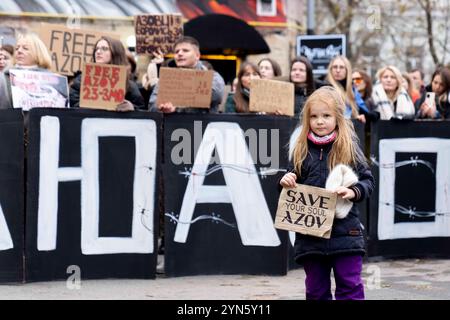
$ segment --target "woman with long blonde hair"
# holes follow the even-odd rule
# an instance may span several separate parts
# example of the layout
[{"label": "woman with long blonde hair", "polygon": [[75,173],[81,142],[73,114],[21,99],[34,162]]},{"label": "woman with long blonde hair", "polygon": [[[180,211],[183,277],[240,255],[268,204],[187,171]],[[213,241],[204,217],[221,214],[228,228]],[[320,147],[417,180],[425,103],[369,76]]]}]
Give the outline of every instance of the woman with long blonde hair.
[{"label": "woman with long blonde hair", "polygon": [[[48,72],[51,67],[51,57],[49,52],[42,40],[34,33],[24,33],[18,35],[13,58],[13,62],[12,64],[14,68],[25,69],[32,71],[37,71]],[[10,79],[10,69],[5,69],[3,73],[0,74],[0,96],[3,96],[0,100],[0,109],[12,108],[12,95]]]},{"label": "woman with long blonde hair", "polygon": [[329,63],[327,73],[326,79],[337,91],[345,103],[345,109],[344,114],[346,118],[350,118],[357,119],[364,123],[367,121],[365,116],[369,111],[364,102],[364,101],[359,93],[353,85],[352,80],[352,67],[350,61],[344,56],[339,55],[334,57]]},{"label": "woman with long blonde hair", "polygon": [[336,193],[343,206],[336,209],[335,217],[329,239],[296,233],[295,248],[295,258],[297,262],[303,264],[306,275],[305,283],[306,287],[306,299],[327,300],[332,299],[330,273],[333,268],[336,281],[335,299],[364,299],[364,286],[361,278],[362,266],[362,257],[365,253],[365,247],[362,228],[357,207],[352,203],[361,201],[369,197],[374,187],[374,180],[363,154],[358,145],[352,122],[344,117],[345,103],[337,90],[327,85],[317,90],[308,98],[303,109],[302,124],[302,131],[296,142],[294,153],[292,170],[283,176],[279,183],[282,188],[293,188],[298,183],[327,189]]}]

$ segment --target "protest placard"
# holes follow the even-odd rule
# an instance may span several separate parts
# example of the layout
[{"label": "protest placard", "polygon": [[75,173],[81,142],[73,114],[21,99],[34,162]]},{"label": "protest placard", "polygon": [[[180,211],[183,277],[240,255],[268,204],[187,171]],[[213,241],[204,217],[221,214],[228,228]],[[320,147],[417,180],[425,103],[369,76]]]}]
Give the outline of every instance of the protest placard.
[{"label": "protest placard", "polygon": [[13,108],[20,108],[24,111],[28,111],[33,108],[37,107],[54,108],[63,108],[68,107],[68,99],[69,95],[67,77],[49,72],[35,71],[20,69],[10,69],[11,90],[13,103]]},{"label": "protest placard", "polygon": [[273,80],[253,79],[251,83],[249,111],[260,112],[275,113],[276,110],[280,110],[284,115],[294,116],[294,86],[292,83]]},{"label": "protest placard", "polygon": [[136,54],[151,54],[159,49],[165,54],[173,52],[173,45],[177,39],[183,35],[183,31],[182,16],[179,14],[165,14],[157,15],[151,14],[153,15],[139,15],[135,16]]},{"label": "protest placard", "polygon": [[111,65],[103,64],[87,63],[83,65],[80,93],[80,107],[103,109],[110,110],[116,110],[116,106],[125,100],[127,75],[126,66]]},{"label": "protest placard", "polygon": [[159,90],[157,100],[157,105],[168,102],[172,102],[173,105],[180,108],[192,107],[203,108],[210,108],[212,91],[212,87],[213,71],[209,70],[208,71],[200,70],[176,68],[161,68],[160,71]]},{"label": "protest placard", "polygon": [[98,32],[92,30],[78,29],[72,29],[68,28],[64,25],[42,23],[39,32],[39,36],[50,51],[52,60],[52,71],[55,72],[66,75],[72,75],[81,69],[83,63],[92,61],[93,54],[95,45],[102,36],[108,36],[113,38],[120,39],[118,35],[112,33]]},{"label": "protest placard", "polygon": [[297,184],[296,188],[283,188],[279,199],[275,222],[275,228],[280,229],[297,232],[303,234],[330,239],[331,231],[334,219],[337,196],[336,194],[325,189],[311,186]]}]

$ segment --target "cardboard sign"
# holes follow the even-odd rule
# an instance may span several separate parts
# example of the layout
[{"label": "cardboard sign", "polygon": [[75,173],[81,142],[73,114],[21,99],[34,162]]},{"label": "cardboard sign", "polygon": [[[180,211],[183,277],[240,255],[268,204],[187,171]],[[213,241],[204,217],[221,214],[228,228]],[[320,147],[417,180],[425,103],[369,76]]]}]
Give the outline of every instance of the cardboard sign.
[{"label": "cardboard sign", "polygon": [[198,108],[210,108],[212,91],[213,71],[209,70],[207,71],[190,69],[174,68],[161,68],[160,71],[159,90],[157,100],[157,105],[171,101],[174,106],[181,108],[197,107]]},{"label": "cardboard sign", "polygon": [[35,71],[20,69],[10,69],[10,75],[13,106],[15,108],[20,108],[24,111],[28,111],[33,108],[37,107],[52,108],[63,108],[68,107],[68,101],[69,95],[67,77],[49,72]]},{"label": "cardboard sign", "polygon": [[276,110],[281,110],[284,115],[294,116],[294,86],[292,83],[280,81],[270,80],[254,79],[251,83],[249,111],[275,113]]},{"label": "cardboard sign", "polygon": [[95,45],[100,38],[106,35],[113,38],[120,39],[118,35],[110,33],[100,33],[92,30],[70,29],[63,25],[50,24],[42,23],[39,32],[39,36],[43,41],[51,53],[52,61],[52,71],[66,75],[72,75],[81,69],[84,62],[91,62]]},{"label": "cardboard sign", "polygon": [[275,228],[297,232],[302,234],[320,237],[329,239],[331,234],[335,211],[337,195],[325,189],[311,186],[297,184],[297,188],[283,188],[279,199],[275,222]]},{"label": "cardboard sign", "polygon": [[139,54],[151,53],[160,49],[165,54],[173,52],[173,45],[177,39],[183,35],[183,30],[182,17],[179,13],[174,15],[141,15],[135,16],[136,53]]},{"label": "cardboard sign", "polygon": [[116,106],[124,100],[126,92],[126,85],[127,77],[126,66],[109,65],[105,64],[86,63],[83,68],[80,92],[80,107],[84,107],[111,110],[116,110]]}]

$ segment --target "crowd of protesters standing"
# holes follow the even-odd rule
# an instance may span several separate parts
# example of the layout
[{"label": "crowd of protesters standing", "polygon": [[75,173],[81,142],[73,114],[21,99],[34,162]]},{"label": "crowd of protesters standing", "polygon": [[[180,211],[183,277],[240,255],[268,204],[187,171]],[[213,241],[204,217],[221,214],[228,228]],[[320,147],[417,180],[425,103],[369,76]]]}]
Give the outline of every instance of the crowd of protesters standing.
[{"label": "crowd of protesters standing", "polygon": [[[311,63],[307,58],[301,56],[292,59],[288,75],[283,75],[279,63],[271,58],[265,57],[256,64],[246,61],[242,63],[236,77],[231,85],[231,90],[225,98],[225,81],[218,72],[214,71],[210,109],[188,108],[174,105],[169,101],[156,105],[159,90],[158,73],[160,66],[175,68],[187,68],[197,70],[213,69],[207,61],[201,61],[201,48],[197,40],[191,37],[183,37],[174,44],[173,59],[165,59],[161,52],[155,52],[147,68],[147,72],[139,80],[135,74],[136,64],[133,54],[126,49],[120,41],[104,36],[96,43],[91,62],[98,63],[129,66],[125,100],[117,105],[117,111],[127,111],[136,110],[169,113],[175,112],[204,113],[249,113],[249,101],[252,79],[261,79],[285,81],[294,84],[294,117],[300,119],[306,99],[317,89],[323,86],[333,86],[346,104],[344,114],[347,119],[356,119],[364,123],[394,118],[401,119],[450,119],[450,71],[444,67],[438,67],[431,76],[430,84],[424,83],[424,74],[418,68],[402,74],[397,66],[387,65],[379,69],[373,79],[363,68],[354,69],[348,59],[343,56],[336,56],[329,63],[326,75],[321,78],[315,77]],[[42,41],[34,33],[26,33],[18,36],[16,46],[2,45],[0,49],[0,109],[12,108],[10,68],[17,68],[43,72],[49,72],[51,65],[50,54]],[[70,107],[79,107],[79,97],[81,72],[70,79]],[[273,110],[274,115],[284,115],[280,110]]]}]

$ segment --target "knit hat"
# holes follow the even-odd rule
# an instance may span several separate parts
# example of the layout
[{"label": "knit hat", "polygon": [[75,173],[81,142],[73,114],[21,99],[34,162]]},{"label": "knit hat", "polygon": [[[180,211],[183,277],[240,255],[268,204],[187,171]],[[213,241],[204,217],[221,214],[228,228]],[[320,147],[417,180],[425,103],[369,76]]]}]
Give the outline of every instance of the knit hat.
[{"label": "knit hat", "polygon": [[[330,173],[326,181],[325,189],[334,192],[338,187],[343,186],[348,188],[352,186],[358,182],[358,177],[349,166],[341,164],[337,164]],[[347,199],[342,199],[342,197],[338,197],[336,203],[336,208],[335,217],[339,219],[343,219],[347,216],[353,205],[353,202]]]}]

